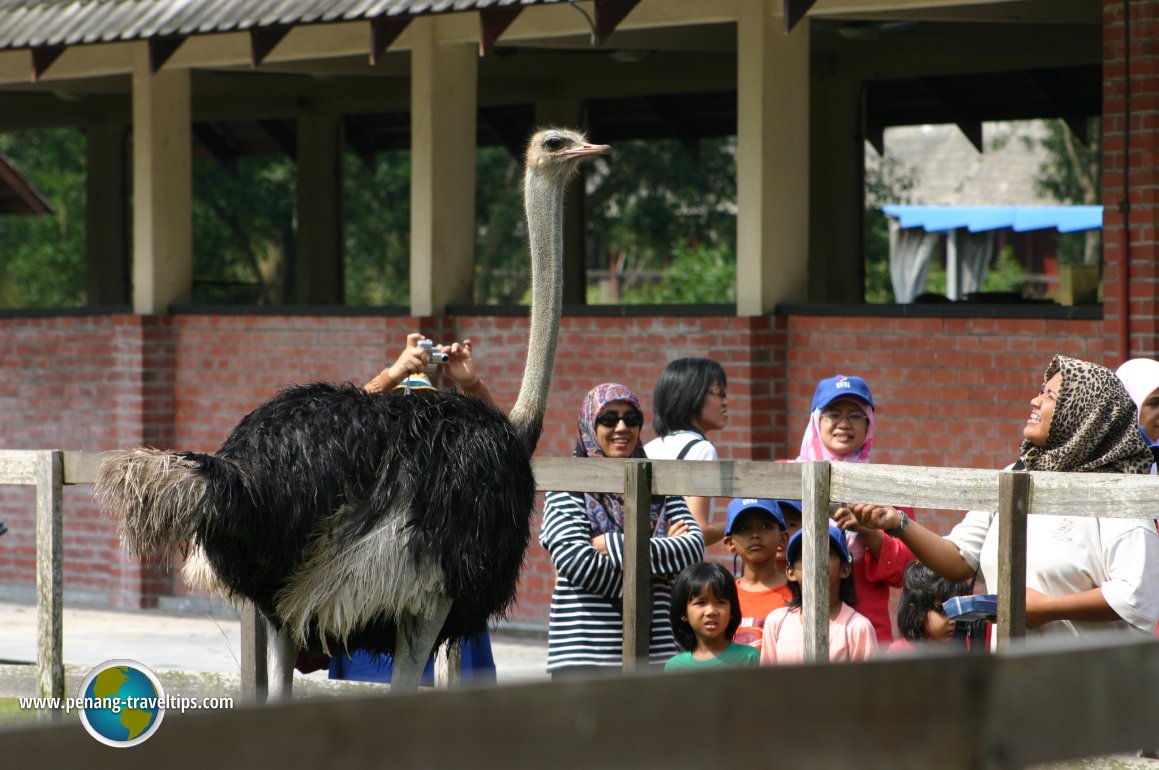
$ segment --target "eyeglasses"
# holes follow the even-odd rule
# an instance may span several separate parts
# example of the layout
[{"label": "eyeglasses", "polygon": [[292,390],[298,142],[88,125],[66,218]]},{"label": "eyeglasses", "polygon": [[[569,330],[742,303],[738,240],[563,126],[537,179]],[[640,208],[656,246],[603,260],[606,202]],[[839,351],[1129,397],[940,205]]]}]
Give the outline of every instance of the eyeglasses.
[{"label": "eyeglasses", "polygon": [[596,424],[608,428],[616,428],[621,420],[629,428],[637,428],[642,426],[644,420],[643,415],[639,410],[631,410],[623,413],[612,411],[607,411],[598,416],[595,420]]},{"label": "eyeglasses", "polygon": [[831,424],[836,425],[847,419],[854,426],[866,424],[868,421],[868,417],[863,411],[852,411],[845,413],[838,411],[832,410],[822,412],[821,417]]}]

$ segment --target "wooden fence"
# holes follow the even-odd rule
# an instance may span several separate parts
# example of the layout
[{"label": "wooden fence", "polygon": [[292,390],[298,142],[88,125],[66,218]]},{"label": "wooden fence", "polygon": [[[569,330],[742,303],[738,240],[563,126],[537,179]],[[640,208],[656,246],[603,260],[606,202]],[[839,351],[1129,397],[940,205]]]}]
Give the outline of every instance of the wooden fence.
[{"label": "wooden fence", "polygon": [[[735,765],[742,750],[778,765],[1001,768],[1159,745],[1159,641],[1117,638],[1094,644],[1056,646],[1004,644],[996,655],[887,658],[857,664],[827,665],[827,650],[828,542],[826,526],[831,501],[855,501],[952,510],[996,510],[999,515],[999,598],[999,637],[1007,642],[1024,634],[1026,518],[1028,514],[1152,518],[1159,512],[1159,478],[1132,475],[1039,473],[836,463],[628,461],[562,458],[535,461],[538,488],[625,493],[626,503],[624,610],[626,669],[645,655],[648,640],[647,503],[651,494],[802,499],[806,665],[667,675],[628,670],[622,678],[581,682],[545,683],[345,700],[317,700],[184,716],[132,752],[93,752],[91,739],[73,726],[43,727],[4,733],[4,751],[61,764],[83,760],[88,765],[200,767],[213,763],[267,767],[302,766],[515,767],[546,764],[565,767],[703,767]],[[40,694],[63,696],[61,649],[61,484],[91,483],[99,457],[89,453],[0,451],[0,483],[37,484],[38,582]],[[244,625],[251,654],[242,660],[252,687],[259,685],[257,623]]]}]

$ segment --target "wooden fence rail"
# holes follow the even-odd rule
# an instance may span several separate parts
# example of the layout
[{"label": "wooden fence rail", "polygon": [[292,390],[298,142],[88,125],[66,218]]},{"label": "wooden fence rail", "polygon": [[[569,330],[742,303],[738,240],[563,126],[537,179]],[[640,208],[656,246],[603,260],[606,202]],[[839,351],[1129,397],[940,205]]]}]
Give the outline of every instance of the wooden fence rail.
[{"label": "wooden fence rail", "polygon": [[[827,689],[816,684],[789,686],[798,676],[826,677],[827,648],[828,542],[826,526],[832,502],[867,502],[953,510],[992,510],[999,515],[999,586],[999,636],[1003,641],[1025,634],[1026,516],[1035,514],[1151,518],[1159,514],[1159,478],[1137,475],[1045,473],[819,462],[803,464],[740,461],[698,462],[549,458],[534,460],[537,489],[624,493],[626,513],[624,607],[624,657],[626,670],[647,658],[650,612],[648,546],[648,502],[651,494],[801,499],[803,512],[804,610],[806,660],[817,665],[744,675],[777,679],[771,697],[784,686],[789,693],[870,691],[861,686]],[[97,453],[46,451],[0,451],[0,484],[33,484],[37,486],[38,613],[41,645],[39,656],[41,696],[63,695],[63,667],[61,653],[61,485],[92,483],[100,457]],[[260,693],[266,677],[261,625],[251,608],[243,617],[243,683]],[[1114,647],[1123,660],[1106,664],[1112,668],[1137,655],[1142,663],[1139,680],[1148,682],[1151,705],[1159,691],[1159,659],[1153,642]],[[1136,741],[1136,723],[1128,719],[1121,725],[1108,723],[1106,740],[1077,741],[1068,736],[1065,756],[1078,756],[1135,744],[1110,745],[1118,739]],[[993,668],[980,675],[973,657],[942,662],[965,678],[946,687],[965,686],[970,677],[993,677]],[[1103,724],[1098,699],[1078,698],[1075,725]],[[1018,766],[1017,762],[1055,758],[1046,749],[1006,762],[1000,758],[974,756],[975,762],[961,767]],[[1088,654],[1071,651],[1043,659],[1053,678],[1073,677],[1071,656]],[[667,712],[667,733],[679,735],[680,712]],[[605,687],[615,690],[622,685],[593,683],[571,686],[581,693]],[[1009,695],[1027,705],[1038,695],[1011,688]],[[944,726],[971,715],[957,711],[944,717]],[[1151,708],[1148,724],[1159,725],[1159,712]],[[532,689],[525,704],[531,709],[539,697]],[[986,727],[997,735],[1009,735],[992,723]],[[728,709],[727,723],[744,710]],[[1022,661],[1016,648],[1002,654]],[[467,700],[492,697],[474,692]],[[555,764],[560,752],[550,751]],[[778,721],[788,710],[778,710]]]}]

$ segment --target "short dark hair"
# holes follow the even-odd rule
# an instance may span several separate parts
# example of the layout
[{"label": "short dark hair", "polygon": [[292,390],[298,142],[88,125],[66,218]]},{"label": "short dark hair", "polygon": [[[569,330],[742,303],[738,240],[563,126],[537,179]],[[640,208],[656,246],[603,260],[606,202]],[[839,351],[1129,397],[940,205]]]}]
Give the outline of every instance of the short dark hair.
[{"label": "short dark hair", "polygon": [[668,363],[655,384],[653,401],[654,429],[658,436],[665,436],[679,430],[694,429],[692,421],[700,412],[713,385],[728,386],[724,368],[716,361],[705,358],[688,357],[674,360]]},{"label": "short dark hair", "polygon": [[953,597],[968,595],[971,591],[970,583],[966,581],[956,582],[948,580],[936,574],[927,566],[918,561],[912,561],[905,569],[903,579],[903,590],[897,610],[897,621],[900,634],[906,639],[913,641],[926,639],[925,625],[928,612]]},{"label": "short dark hair", "polygon": [[718,598],[728,599],[730,606],[730,615],[726,630],[726,638],[731,640],[740,624],[742,619],[735,579],[723,566],[715,562],[701,562],[687,567],[678,575],[673,584],[671,597],[670,618],[675,639],[684,650],[691,651],[696,649],[697,639],[688,621],[684,619],[689,601],[696,596],[706,587]]},{"label": "short dark hair", "polygon": [[[842,602],[852,607],[856,607],[858,602],[852,566],[849,562],[842,561],[841,564],[850,564],[850,574],[840,580],[839,589],[839,597]],[[793,608],[801,606],[803,599],[802,589],[798,581],[789,580],[787,584],[792,595],[790,600],[786,602],[786,606]],[[841,559],[845,558],[830,540],[830,554],[836,553]]]}]

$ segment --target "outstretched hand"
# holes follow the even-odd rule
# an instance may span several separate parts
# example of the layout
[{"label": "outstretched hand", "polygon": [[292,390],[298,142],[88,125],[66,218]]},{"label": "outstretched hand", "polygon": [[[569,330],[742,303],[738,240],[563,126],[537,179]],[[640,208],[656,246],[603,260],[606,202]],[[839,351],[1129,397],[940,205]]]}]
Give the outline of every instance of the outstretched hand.
[{"label": "outstretched hand", "polygon": [[884,506],[873,504],[855,503],[841,508],[834,514],[833,518],[842,529],[853,529],[860,528],[868,530],[883,530],[896,528],[901,524],[901,514],[891,506]]}]

